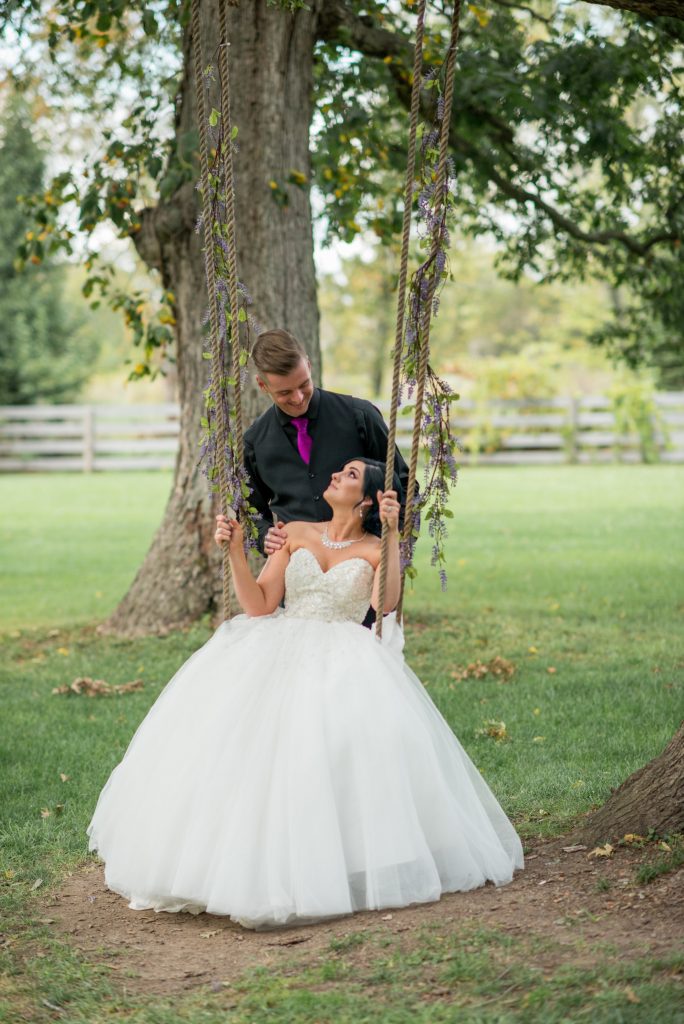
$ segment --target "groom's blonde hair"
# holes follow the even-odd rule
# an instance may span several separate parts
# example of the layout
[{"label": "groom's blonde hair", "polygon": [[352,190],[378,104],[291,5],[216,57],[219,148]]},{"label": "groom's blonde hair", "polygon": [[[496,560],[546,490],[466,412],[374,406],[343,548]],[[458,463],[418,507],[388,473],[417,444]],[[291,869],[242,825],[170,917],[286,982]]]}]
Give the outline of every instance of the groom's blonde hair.
[{"label": "groom's blonde hair", "polygon": [[302,358],[308,360],[308,355],[302,343],[290,333],[282,329],[274,329],[260,333],[257,338],[252,350],[251,356],[258,373],[262,376],[266,374],[273,374],[279,376],[286,376],[296,368]]}]

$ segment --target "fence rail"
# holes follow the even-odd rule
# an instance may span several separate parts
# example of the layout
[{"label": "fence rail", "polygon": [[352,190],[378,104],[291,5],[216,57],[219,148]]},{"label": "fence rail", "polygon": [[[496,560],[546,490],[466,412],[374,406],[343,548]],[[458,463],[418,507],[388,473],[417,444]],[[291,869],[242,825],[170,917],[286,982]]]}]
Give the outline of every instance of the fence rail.
[{"label": "fence rail", "polygon": [[[494,464],[546,464],[660,460],[666,462],[684,462],[684,392],[662,392],[655,395],[651,412],[639,419],[639,430],[617,416],[610,399],[602,395],[523,400],[496,400],[485,405],[464,399],[452,407],[452,425],[463,446],[463,463]],[[145,406],[71,405],[0,407],[0,472],[43,471],[93,471],[173,468],[178,445],[179,407],[174,403]],[[405,452],[410,444],[411,418],[399,415],[397,435],[399,447]],[[379,402],[379,407],[387,415],[388,403]]]}]

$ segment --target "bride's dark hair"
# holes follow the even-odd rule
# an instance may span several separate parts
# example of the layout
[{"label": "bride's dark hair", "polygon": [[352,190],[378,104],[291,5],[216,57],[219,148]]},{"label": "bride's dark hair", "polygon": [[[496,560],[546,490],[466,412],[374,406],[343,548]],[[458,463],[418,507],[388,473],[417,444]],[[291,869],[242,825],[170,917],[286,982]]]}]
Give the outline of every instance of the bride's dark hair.
[{"label": "bride's dark hair", "polygon": [[[384,491],[386,466],[385,462],[375,460],[365,457],[358,456],[349,460],[363,463],[365,467],[362,483],[362,500],[370,498],[372,502],[365,514],[363,520],[363,527],[366,531],[379,537],[382,533],[382,525],[379,514],[379,508],[377,500],[377,491]],[[396,491],[399,502],[403,504],[403,489],[398,475],[395,468],[392,487]]]}]

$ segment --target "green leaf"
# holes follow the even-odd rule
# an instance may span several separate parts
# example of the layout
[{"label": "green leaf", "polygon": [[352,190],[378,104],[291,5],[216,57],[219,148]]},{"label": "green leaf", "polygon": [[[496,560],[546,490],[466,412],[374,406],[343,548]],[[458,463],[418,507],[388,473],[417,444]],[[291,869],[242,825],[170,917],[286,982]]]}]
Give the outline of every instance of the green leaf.
[{"label": "green leaf", "polygon": [[216,108],[212,108],[212,110],[209,118],[209,122],[210,126],[215,127],[218,123],[219,118],[222,114]]},{"label": "green leaf", "polygon": [[233,140],[237,137],[238,133],[238,126],[234,125],[231,130],[230,136],[231,140]]},{"label": "green leaf", "polygon": [[158,27],[155,15],[151,10],[147,9],[143,11],[142,19],[142,23],[145,34],[149,36],[157,35]]},{"label": "green leaf", "polygon": [[244,307],[240,307],[238,314],[238,322],[246,322],[247,318],[247,315]]}]

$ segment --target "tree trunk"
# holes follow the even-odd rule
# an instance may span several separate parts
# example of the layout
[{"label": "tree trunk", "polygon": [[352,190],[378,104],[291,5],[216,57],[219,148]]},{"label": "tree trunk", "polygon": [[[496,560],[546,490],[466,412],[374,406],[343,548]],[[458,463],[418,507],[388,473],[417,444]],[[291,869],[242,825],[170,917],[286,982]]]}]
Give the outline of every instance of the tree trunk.
[{"label": "tree trunk", "polygon": [[[229,8],[230,58],[232,122],[239,128],[235,173],[238,273],[255,303],[250,309],[262,327],[283,326],[300,338],[309,350],[316,378],[320,370],[320,359],[311,213],[308,189],[286,184],[292,170],[310,176],[309,127],[312,114],[313,54],[319,0],[292,14],[268,7],[264,0]],[[207,304],[201,239],[194,229],[198,212],[197,191],[189,181],[170,200],[144,212],[136,246],[147,264],[160,272],[164,286],[175,294],[178,388],[181,411],[180,446],[171,494],[161,525],[127,595],[102,629],[127,635],[166,632],[220,607],[219,556],[213,540],[213,505],[205,477],[198,466],[198,446],[208,363],[203,358],[202,318]],[[185,64],[177,115],[176,138],[178,147],[197,127],[190,33],[186,28],[183,44]],[[217,63],[218,0],[205,0],[202,5],[203,64]],[[244,395],[245,425],[264,407],[252,382]],[[278,182],[278,196],[288,196],[285,206],[276,202],[269,181]]]},{"label": "tree trunk", "polygon": [[650,829],[660,835],[684,831],[684,722],[667,747],[660,755],[633,774],[615,790],[604,805],[591,815],[575,834],[582,841],[593,844],[610,840],[631,833],[647,835]]}]

